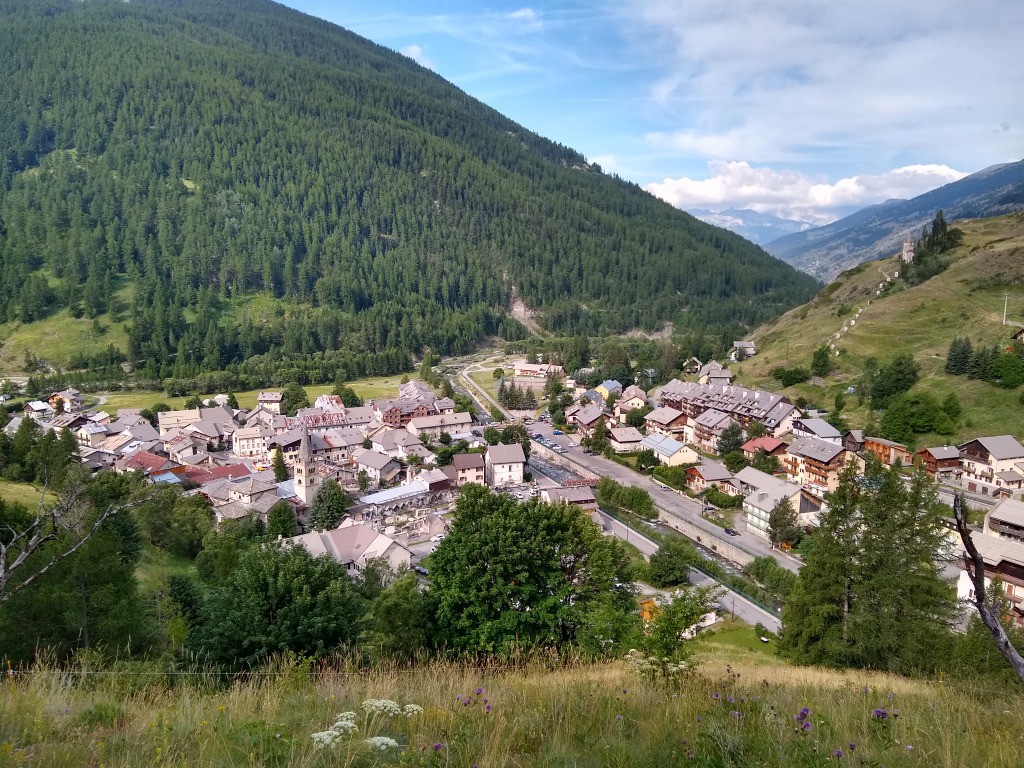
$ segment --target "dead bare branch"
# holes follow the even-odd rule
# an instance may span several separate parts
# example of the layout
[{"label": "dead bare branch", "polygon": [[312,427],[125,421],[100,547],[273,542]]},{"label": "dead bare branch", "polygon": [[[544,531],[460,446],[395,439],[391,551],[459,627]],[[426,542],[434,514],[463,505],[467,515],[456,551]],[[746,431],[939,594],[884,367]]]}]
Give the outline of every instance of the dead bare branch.
[{"label": "dead bare branch", "polygon": [[1014,670],[1018,677],[1024,682],[1024,659],[1011,642],[1004,629],[1000,620],[1000,605],[989,603],[985,582],[985,567],[984,560],[973,541],[972,534],[967,522],[962,494],[957,493],[954,498],[953,506],[955,523],[965,549],[963,557],[965,568],[974,588],[974,596],[973,601],[984,625],[992,635],[997,648]]}]

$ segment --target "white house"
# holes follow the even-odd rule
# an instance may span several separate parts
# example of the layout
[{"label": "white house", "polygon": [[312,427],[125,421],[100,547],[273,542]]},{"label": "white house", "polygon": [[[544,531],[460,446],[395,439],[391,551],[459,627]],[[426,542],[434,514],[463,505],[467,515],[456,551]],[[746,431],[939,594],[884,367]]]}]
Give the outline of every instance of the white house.
[{"label": "white house", "polygon": [[382,558],[394,571],[411,564],[411,552],[407,548],[385,535],[364,524],[346,518],[338,528],[328,531],[312,532],[284,540],[291,546],[300,545],[315,557],[326,555],[343,565],[350,572],[358,573],[364,569],[369,561]]},{"label": "white house", "polygon": [[488,447],[485,454],[485,476],[488,485],[495,488],[511,485],[522,484],[526,459],[522,444],[516,443],[507,445],[500,444]]}]

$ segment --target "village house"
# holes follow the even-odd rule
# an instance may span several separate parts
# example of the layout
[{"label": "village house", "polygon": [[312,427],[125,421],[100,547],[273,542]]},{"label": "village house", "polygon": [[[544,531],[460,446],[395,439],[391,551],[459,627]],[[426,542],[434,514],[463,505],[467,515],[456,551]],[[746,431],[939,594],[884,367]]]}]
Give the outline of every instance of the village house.
[{"label": "village house", "polygon": [[472,414],[465,412],[453,413],[448,413],[429,415],[411,419],[406,426],[408,431],[421,438],[437,438],[443,433],[453,434],[462,431],[470,427],[473,422]]},{"label": "village house", "polygon": [[609,443],[613,451],[617,453],[628,453],[640,450],[640,446],[643,441],[645,436],[637,429],[632,427],[612,427],[609,432]]},{"label": "village house", "polygon": [[718,453],[718,441],[724,431],[731,425],[735,423],[729,415],[714,409],[709,409],[696,418],[693,423],[693,437],[692,441],[700,450],[710,453]]},{"label": "village house", "polygon": [[629,385],[622,393],[615,403],[613,410],[615,420],[620,423],[625,423],[627,417],[630,411],[647,406],[648,402],[646,394],[643,389],[635,385]]},{"label": "village house", "polygon": [[237,458],[255,458],[264,459],[267,455],[268,442],[273,436],[273,430],[266,426],[260,425],[256,426],[237,429],[232,436],[232,451]]},{"label": "village house", "polygon": [[739,362],[744,360],[757,354],[755,343],[751,341],[744,341],[734,341],[729,355],[729,359],[734,362]]},{"label": "village house", "polygon": [[943,447],[924,448],[915,453],[915,463],[919,464],[932,477],[939,480],[956,478],[960,472],[960,450],[955,446],[941,446]]},{"label": "village house", "polygon": [[546,488],[541,490],[540,495],[541,499],[547,503],[556,504],[564,503],[578,507],[589,514],[598,511],[598,505],[594,491],[591,487],[584,485],[579,486]]},{"label": "village house", "polygon": [[720,462],[705,460],[699,464],[686,469],[687,484],[695,493],[700,493],[711,487],[715,488],[722,493],[735,496],[739,493],[733,474]]},{"label": "village house", "polygon": [[384,428],[376,432],[369,438],[371,442],[371,448],[375,451],[400,460],[411,446],[423,446],[422,440],[416,435],[405,429]]},{"label": "village house", "polygon": [[409,568],[411,561],[411,552],[400,543],[367,525],[346,518],[337,529],[326,531],[317,531],[286,539],[286,544],[290,546],[301,546],[315,557],[328,556],[343,566],[352,575],[360,573],[370,561],[379,559],[385,562],[393,572],[401,568]]},{"label": "village house", "polygon": [[594,388],[601,396],[605,402],[610,398],[612,394],[620,395],[623,390],[623,385],[616,380],[605,380]]},{"label": "village house", "polygon": [[849,455],[842,446],[810,438],[801,438],[791,443],[782,459],[782,464],[788,479],[802,486],[816,496],[821,497],[827,492],[833,492],[838,486],[838,476]]},{"label": "village house", "polygon": [[1016,541],[1024,545],[1024,502],[1016,499],[1004,498],[998,502],[985,517],[983,531],[985,535],[999,537]]},{"label": "village house", "polygon": [[166,457],[157,455],[147,451],[138,451],[133,455],[115,462],[115,471],[119,474],[125,474],[129,472],[138,472],[147,477],[175,470],[185,471],[183,467],[179,464]]},{"label": "village house", "polygon": [[753,422],[761,422],[766,428],[768,433],[778,439],[792,431],[793,420],[800,415],[798,409],[780,394],[734,386],[718,385],[703,385],[674,379],[663,387],[660,393],[660,404],[682,411],[690,420],[694,420],[707,410],[714,409],[727,414],[745,429]]},{"label": "village house", "polygon": [[523,361],[518,361],[513,364],[513,376],[518,379],[535,379],[539,380],[543,383],[548,377],[560,378],[564,378],[566,374],[562,366],[557,364],[534,364]]},{"label": "village house", "polygon": [[434,415],[433,406],[419,400],[398,400],[374,400],[369,404],[373,410],[374,418],[379,422],[393,428],[405,428],[414,419]]},{"label": "village house", "polygon": [[483,453],[460,453],[452,456],[452,465],[456,472],[455,485],[460,488],[467,483],[485,484],[485,462]]},{"label": "village house", "polygon": [[53,393],[48,397],[47,402],[55,412],[58,408],[58,402],[62,403],[64,412],[76,412],[82,410],[84,403],[81,392],[76,389],[70,388],[62,391]]},{"label": "village house", "polygon": [[282,415],[283,392],[260,392],[257,397],[257,407],[265,410],[271,413]]},{"label": "village house", "polygon": [[507,445],[500,444],[487,447],[485,455],[485,475],[487,483],[491,487],[496,488],[523,483],[526,458],[522,445],[518,443],[514,443]]},{"label": "village house", "polygon": [[842,444],[845,450],[851,453],[858,454],[864,449],[865,440],[864,431],[860,429],[847,430],[843,435]]},{"label": "village house", "polygon": [[209,408],[203,407],[162,412],[158,414],[159,433],[162,435],[173,429],[182,429],[201,422],[207,422],[221,425],[223,429],[233,431],[237,425],[230,409],[220,406]]},{"label": "village house", "polygon": [[597,425],[604,417],[603,409],[595,405],[586,405],[574,414],[573,421],[582,436],[591,436]]},{"label": "village house", "polygon": [[660,463],[666,466],[678,466],[699,462],[699,456],[694,449],[673,438],[658,433],[646,436],[639,446],[639,450],[651,450]]},{"label": "village house", "polygon": [[23,415],[37,422],[50,419],[54,413],[54,409],[46,402],[37,400],[33,400],[26,403],[22,410]]},{"label": "village house", "polygon": [[744,443],[741,448],[747,460],[753,460],[759,450],[763,451],[768,456],[780,458],[786,452],[787,444],[782,441],[770,436],[766,435],[757,438],[753,438]]},{"label": "village house", "polygon": [[89,421],[85,415],[81,413],[64,412],[58,414],[51,419],[50,424],[50,428],[58,433],[68,429],[73,433],[82,425]]},{"label": "village house", "polygon": [[[1002,582],[1005,595],[1009,603],[1010,613],[1017,626],[1024,625],[1024,503],[1011,499],[1004,499],[986,515],[982,534],[975,533],[972,539],[984,561],[985,587],[990,587],[992,580],[997,578]],[[958,561],[961,569],[957,586],[958,599],[971,600],[975,597],[974,586],[963,564],[963,549],[961,544]]]},{"label": "village house", "polygon": [[822,418],[797,418],[793,420],[792,431],[793,439],[811,438],[841,446],[843,441],[841,432]]},{"label": "village house", "polygon": [[78,427],[74,432],[76,440],[80,446],[91,448],[98,448],[101,443],[107,438],[107,425],[94,423],[90,422],[86,422]]},{"label": "village house", "polygon": [[687,424],[687,417],[685,413],[673,407],[661,406],[651,411],[645,418],[645,425],[649,434],[654,433],[676,438],[682,435]]},{"label": "village house", "polygon": [[892,466],[898,461],[903,467],[910,467],[913,460],[913,454],[905,445],[881,438],[865,436],[862,453],[871,455],[887,466]]},{"label": "village house", "polygon": [[278,417],[273,421],[273,426],[276,432],[305,427],[312,434],[323,434],[329,431],[348,427],[352,427],[365,429],[372,425],[380,426],[380,422],[376,420],[372,405],[359,407],[347,408],[344,412],[328,411],[321,409],[302,409],[293,417]]},{"label": "village house", "polygon": [[365,472],[366,476],[374,483],[389,483],[402,472],[400,463],[389,456],[368,449],[359,449],[353,453],[353,457],[357,472]]},{"label": "village house", "polygon": [[1005,495],[1020,493],[1024,480],[1024,447],[1013,437],[1009,435],[982,437],[967,442],[959,446],[963,473],[961,481],[969,492],[985,495]]},{"label": "village house", "polygon": [[789,500],[793,507],[794,512],[799,512],[800,508],[802,490],[800,486],[750,467],[745,467],[735,477],[744,496],[742,508],[746,516],[747,530],[765,539],[769,539],[769,524],[771,512],[783,501]]}]

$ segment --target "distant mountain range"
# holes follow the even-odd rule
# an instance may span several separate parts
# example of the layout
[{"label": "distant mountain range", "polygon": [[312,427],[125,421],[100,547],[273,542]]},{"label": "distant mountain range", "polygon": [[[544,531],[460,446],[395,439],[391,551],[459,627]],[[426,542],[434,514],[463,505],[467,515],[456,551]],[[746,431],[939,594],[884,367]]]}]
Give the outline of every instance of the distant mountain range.
[{"label": "distant mountain range", "polygon": [[990,217],[1024,210],[1024,161],[995,165],[909,200],[891,200],[864,209],[830,224],[786,235],[762,245],[768,252],[797,268],[827,282],[846,269],[859,263],[891,255],[898,251],[906,237],[919,238],[922,227],[931,222],[937,210],[943,210],[947,220]]},{"label": "distant mountain range", "polygon": [[703,209],[692,209],[687,211],[696,218],[707,223],[729,230],[756,244],[763,245],[786,235],[810,229],[814,225],[804,221],[788,219],[747,209],[730,209],[719,212]]}]

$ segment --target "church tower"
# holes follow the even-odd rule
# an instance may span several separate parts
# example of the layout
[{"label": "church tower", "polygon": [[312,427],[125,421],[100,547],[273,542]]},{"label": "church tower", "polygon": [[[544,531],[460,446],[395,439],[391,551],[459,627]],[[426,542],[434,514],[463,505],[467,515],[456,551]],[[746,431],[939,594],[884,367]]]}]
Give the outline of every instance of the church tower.
[{"label": "church tower", "polygon": [[293,467],[293,482],[296,495],[307,507],[311,505],[319,486],[319,476],[312,458],[312,454],[307,427],[303,419],[300,446]]}]

